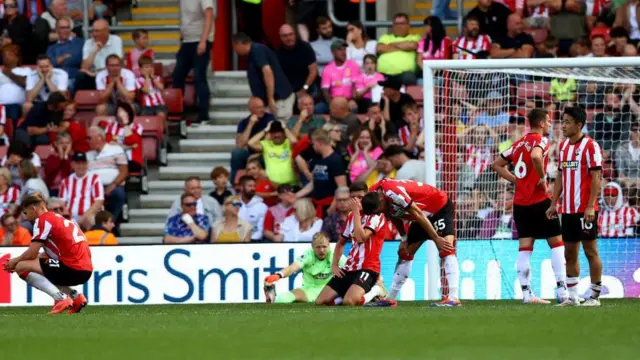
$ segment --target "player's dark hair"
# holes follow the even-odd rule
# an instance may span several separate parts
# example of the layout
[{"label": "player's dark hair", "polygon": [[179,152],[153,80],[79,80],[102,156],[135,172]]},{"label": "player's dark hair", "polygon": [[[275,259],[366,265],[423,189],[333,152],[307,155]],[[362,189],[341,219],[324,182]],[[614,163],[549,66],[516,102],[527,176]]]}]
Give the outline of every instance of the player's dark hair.
[{"label": "player's dark hair", "polygon": [[364,215],[371,215],[380,207],[381,203],[380,194],[377,192],[369,192],[363,197],[362,202],[362,207]]},{"label": "player's dark hair", "polygon": [[249,181],[255,181],[255,178],[252,176],[248,175],[244,175],[240,178],[239,183],[239,185],[242,186],[244,186],[245,183]]},{"label": "player's dark hair", "polygon": [[547,111],[543,109],[537,108],[535,108],[530,111],[528,115],[529,123],[531,128],[539,128],[546,119],[548,115]]},{"label": "player's dark hair", "polygon": [[40,193],[33,193],[35,194],[28,195],[24,200],[22,203],[22,209],[25,209],[32,206],[35,206],[46,203],[45,199],[43,197]]},{"label": "player's dark hair", "polygon": [[108,211],[104,210],[99,212],[98,212],[95,217],[95,223],[99,225],[101,225],[107,222],[111,219],[113,219],[113,215]]},{"label": "player's dark hair", "polygon": [[366,192],[368,191],[368,187],[366,183],[361,181],[357,182],[355,182],[350,185],[349,190],[351,192],[355,192],[362,191]]},{"label": "player's dark hair", "polygon": [[587,116],[585,110],[580,107],[577,106],[573,107],[565,107],[563,115],[567,115],[571,117],[576,124],[580,123],[584,126],[586,122],[586,118]]}]

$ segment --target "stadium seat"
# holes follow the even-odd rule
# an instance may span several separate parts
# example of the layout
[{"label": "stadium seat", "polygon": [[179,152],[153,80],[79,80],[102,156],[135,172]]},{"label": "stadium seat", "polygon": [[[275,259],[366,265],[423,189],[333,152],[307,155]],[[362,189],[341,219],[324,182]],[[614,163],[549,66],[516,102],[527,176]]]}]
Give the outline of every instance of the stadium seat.
[{"label": "stadium seat", "polygon": [[181,89],[166,88],[162,93],[169,112],[168,117],[170,127],[171,126],[176,124],[179,128],[179,132],[181,137],[186,138],[187,132],[187,125],[186,121],[183,116],[184,107],[183,102],[183,97]]},{"label": "stadium seat", "polygon": [[421,106],[424,102],[424,96],[423,87],[419,86],[409,86],[407,87],[406,88],[406,94],[407,94],[413,97],[416,102]]},{"label": "stadium seat", "polygon": [[98,91],[90,90],[80,90],[76,92],[74,99],[77,109],[82,110],[91,110],[95,111],[96,106],[98,105]]},{"label": "stadium seat", "polygon": [[6,155],[8,151],[8,146],[0,146],[0,159],[4,158]]},{"label": "stadium seat", "polygon": [[42,165],[44,167],[48,158],[55,152],[54,148],[50,145],[37,145],[34,152],[40,157]]},{"label": "stadium seat", "polygon": [[538,97],[546,102],[551,100],[549,93],[550,84],[546,82],[544,83],[531,82],[527,82],[522,84],[518,87],[517,94],[518,101],[521,105],[525,103],[528,99],[532,99]]},{"label": "stadium seat", "polygon": [[185,86],[184,101],[184,106],[187,107],[194,107],[196,104],[196,97],[195,86],[192,84],[186,84]]},{"label": "stadium seat", "polygon": [[96,113],[91,111],[78,111],[74,117],[75,121],[86,129],[90,127],[94,118],[96,115]]},{"label": "stadium seat", "polygon": [[138,116],[134,118],[134,123],[140,124],[143,128],[143,150],[145,159],[151,161],[160,163],[162,165],[166,165],[167,161],[167,146],[164,134],[164,125],[161,118],[157,116]]},{"label": "stadium seat", "polygon": [[[140,172],[134,173],[130,172],[128,177],[126,181],[126,185],[125,187],[127,190],[131,189],[139,191],[143,194],[148,194],[148,169],[147,160],[148,159],[144,158],[144,163]],[[145,146],[144,140],[142,144],[143,148],[143,155],[145,152],[144,146]]]}]

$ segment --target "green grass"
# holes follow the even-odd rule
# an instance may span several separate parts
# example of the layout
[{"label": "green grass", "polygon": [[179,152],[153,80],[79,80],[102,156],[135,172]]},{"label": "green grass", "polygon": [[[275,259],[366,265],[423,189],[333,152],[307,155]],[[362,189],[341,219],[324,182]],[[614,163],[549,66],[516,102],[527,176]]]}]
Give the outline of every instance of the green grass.
[{"label": "green grass", "polygon": [[610,357],[617,359],[637,359],[640,346],[640,299],[613,300],[604,299],[602,308],[559,308],[551,306],[526,306],[512,301],[486,302],[465,302],[463,308],[428,308],[424,302],[401,303],[397,308],[374,308],[314,307],[310,305],[272,305],[258,304],[88,307],[80,315],[46,316],[47,308],[5,308],[0,311],[0,359],[134,359],[138,360],[169,359],[183,360],[202,359],[258,359],[269,360],[292,359],[477,359],[600,359]]}]

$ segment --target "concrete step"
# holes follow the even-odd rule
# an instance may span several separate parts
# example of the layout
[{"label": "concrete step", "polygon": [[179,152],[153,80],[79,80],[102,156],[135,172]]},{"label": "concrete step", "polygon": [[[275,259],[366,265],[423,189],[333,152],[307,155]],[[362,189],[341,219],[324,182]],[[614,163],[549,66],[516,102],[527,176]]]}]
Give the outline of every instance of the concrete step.
[{"label": "concrete step", "polygon": [[210,110],[217,111],[247,111],[248,107],[248,98],[225,98],[211,97],[210,102]]},{"label": "concrete step", "polygon": [[150,209],[130,209],[129,213],[130,218],[129,223],[142,223],[146,222],[161,223],[165,223],[169,213],[170,208],[154,208]]},{"label": "concrete step", "polygon": [[162,244],[164,238],[156,236],[145,237],[141,236],[135,236],[133,237],[118,237],[117,239],[119,244],[127,245],[138,244],[146,245],[155,244]]},{"label": "concrete step", "polygon": [[[157,39],[153,40],[150,40],[149,45],[149,47],[155,50],[156,48],[161,47],[170,46],[174,46],[179,43],[180,40],[170,39]],[[136,47],[135,46],[135,44],[133,40],[123,40],[123,47],[130,48]]]},{"label": "concrete step", "polygon": [[248,84],[230,84],[222,82],[211,79],[209,85],[212,90],[211,94],[215,97],[220,98],[244,98],[247,102],[249,97],[251,97],[251,91]]},{"label": "concrete step", "polygon": [[146,209],[169,209],[175,200],[180,198],[180,195],[170,194],[166,194],[158,194],[140,195],[140,200],[141,208]]},{"label": "concrete step", "polygon": [[193,125],[188,128],[187,133],[187,137],[190,139],[235,139],[236,135],[237,127],[236,125],[203,125],[195,126]]},{"label": "concrete step", "polygon": [[146,26],[175,25],[180,25],[180,19],[154,19],[152,20],[130,20],[120,21],[119,24],[123,26],[135,26],[143,28]]},{"label": "concrete step", "polygon": [[137,8],[160,7],[167,7],[176,5],[176,0],[137,0]]},{"label": "concrete step", "polygon": [[[184,189],[184,181],[175,180],[171,181],[153,180],[149,182],[149,189],[151,193],[156,194],[160,193],[164,194],[176,192],[181,193]],[[203,193],[210,193],[213,189],[213,185],[211,181],[207,181],[203,180],[202,183],[203,189]]]},{"label": "concrete step", "polygon": [[180,8],[175,6],[169,7],[149,7],[135,8],[131,11],[133,20],[151,20],[174,19],[179,19],[180,15]]},{"label": "concrete step", "polygon": [[[179,45],[176,45],[174,42],[174,45],[167,45],[151,46],[151,47],[154,51],[156,55],[165,53],[174,56],[174,58],[179,49]],[[132,45],[131,47],[125,46],[123,48],[125,52],[125,53],[130,51],[133,50],[134,46]]]},{"label": "concrete step", "polygon": [[169,167],[176,166],[196,166],[213,168],[219,166],[229,166],[231,157],[230,152],[205,152],[201,153],[172,153],[168,154],[168,163]]},{"label": "concrete step", "polygon": [[234,84],[239,85],[244,85],[248,86],[248,81],[246,71],[216,71],[213,78],[211,80],[217,84],[221,84],[232,85]]},{"label": "concrete step", "polygon": [[179,143],[180,149],[182,153],[189,152],[226,152],[230,153],[235,145],[235,139],[182,139]]},{"label": "concrete step", "polygon": [[120,225],[120,229],[121,235],[126,237],[143,236],[149,237],[150,236],[163,236],[165,224],[164,223],[150,222],[145,222],[143,223],[124,223]]},{"label": "concrete step", "polygon": [[[197,176],[203,181],[208,180],[213,167],[206,165],[201,166],[173,166],[161,167],[159,170],[159,180],[185,180],[190,177]],[[225,167],[229,170],[228,161]]]},{"label": "concrete step", "polygon": [[247,110],[241,111],[223,111],[209,110],[209,120],[211,120],[211,123],[217,125],[237,125],[243,119],[249,115],[249,113]]}]

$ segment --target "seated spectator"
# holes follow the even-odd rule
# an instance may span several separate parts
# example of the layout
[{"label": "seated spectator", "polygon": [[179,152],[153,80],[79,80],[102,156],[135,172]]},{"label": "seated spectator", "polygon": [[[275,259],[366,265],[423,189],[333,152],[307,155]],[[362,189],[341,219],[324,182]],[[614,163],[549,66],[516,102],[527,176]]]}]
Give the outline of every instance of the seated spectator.
[{"label": "seated spectator", "polygon": [[[550,11],[550,30],[549,34],[559,40],[559,44],[558,57],[566,56],[570,53],[570,49],[573,43],[579,41],[587,36],[587,29],[585,13],[586,13],[586,6],[585,2],[577,0],[568,0],[564,1],[554,1],[546,3]],[[573,53],[571,56],[574,57]]]},{"label": "seated spectator", "polygon": [[634,208],[630,206],[627,200],[624,196],[622,187],[617,182],[610,182],[605,185],[601,191],[602,208],[598,215],[598,222],[599,236],[609,238],[631,237],[635,235],[638,222],[640,222],[640,213]]},{"label": "seated spectator", "polygon": [[76,104],[72,101],[66,101],[64,105],[64,110],[62,120],[58,127],[53,127],[49,133],[49,139],[51,144],[55,143],[58,134],[65,132],[71,136],[72,144],[72,148],[74,152],[85,152],[89,151],[89,145],[86,138],[87,133],[85,128],[73,119],[76,115]]},{"label": "seated spectator", "polygon": [[37,154],[32,151],[31,148],[21,141],[13,141],[9,147],[6,154],[0,162],[0,167],[4,167],[8,169],[12,177],[12,184],[18,187],[22,187],[22,182],[19,175],[19,166],[23,159],[30,159],[39,172],[41,165],[41,161]]},{"label": "seated spectator", "polygon": [[251,227],[251,241],[262,241],[263,237],[264,221],[265,216],[268,209],[262,198],[256,195],[256,180],[252,177],[248,175],[240,177],[240,193],[239,193],[242,205],[238,214],[240,218],[248,222]]},{"label": "seated spectator", "polygon": [[125,68],[133,72],[136,77],[144,76],[141,72],[142,65],[139,64],[139,60],[143,57],[148,57],[151,61],[152,69],[155,58],[155,53],[153,49],[149,48],[149,38],[148,31],[144,29],[137,29],[132,32],[132,37],[135,44],[134,48],[126,53],[124,57]]},{"label": "seated spectator", "polygon": [[638,56],[638,49],[632,44],[627,44],[624,48],[622,55],[622,56],[627,57],[631,57]]},{"label": "seated spectator", "polygon": [[638,4],[636,0],[628,0],[618,7],[615,12],[615,19],[612,27],[621,27],[625,29],[630,35],[630,40],[636,43],[640,40],[640,24],[637,19],[633,22],[632,17],[637,17],[638,10]]},{"label": "seated spectator", "polygon": [[393,24],[391,33],[381,36],[378,42],[376,49],[379,55],[378,60],[378,70],[387,77],[394,76],[400,82],[405,85],[416,85],[417,79],[415,72],[416,53],[420,36],[416,34],[410,34],[409,15],[402,13],[398,13],[393,16]]},{"label": "seated spectator", "polygon": [[48,46],[46,54],[53,62],[55,67],[66,72],[72,84],[80,69],[82,62],[82,49],[84,45],[84,39],[75,35],[72,31],[72,23],[69,18],[63,17],[57,21],[56,26],[57,42]]},{"label": "seated spectator", "polygon": [[143,129],[142,125],[133,122],[135,115],[133,107],[129,103],[123,102],[117,102],[115,110],[115,122],[108,123],[105,129],[106,137],[106,141],[112,144],[121,146],[125,151],[127,157],[129,173],[141,173],[144,163],[142,137]]},{"label": "seated spectator", "polygon": [[[202,194],[202,185],[198,177],[190,177],[185,180],[184,193],[189,195],[195,199],[196,205],[195,210],[197,214],[207,216],[209,225],[218,221],[221,217],[221,206],[214,198]],[[169,212],[169,217],[180,214],[181,212],[181,203],[179,199],[176,199],[173,203]]]},{"label": "seated spectator", "polygon": [[382,95],[382,88],[379,84],[380,81],[384,81],[384,76],[377,72],[377,68],[376,65],[377,59],[375,55],[367,54],[364,59],[364,72],[356,79],[354,93],[354,97],[358,102],[359,113],[363,113],[367,111],[368,107],[371,103],[379,103]]},{"label": "seated spectator", "polygon": [[276,53],[285,75],[297,95],[298,101],[304,96],[310,93],[317,94],[317,89],[314,85],[319,75],[315,52],[308,43],[297,39],[297,36],[292,26],[288,24],[283,24],[280,28],[279,33],[282,44]]},{"label": "seated spectator", "polygon": [[559,41],[554,37],[549,35],[544,41],[539,43],[535,44],[535,53],[534,58],[558,58]]},{"label": "seated spectator", "polygon": [[385,118],[382,111],[379,103],[371,103],[368,107],[365,120],[364,119],[363,124],[371,129],[379,143],[381,143],[387,133],[397,133],[397,130],[395,124],[389,120]]},{"label": "seated spectator", "polygon": [[342,186],[335,190],[334,203],[335,207],[334,211],[324,219],[321,231],[328,235],[330,242],[338,242],[342,235],[347,218],[350,212],[349,201],[351,200],[349,187]]},{"label": "seated spectator", "polygon": [[[59,19],[61,19],[67,15],[67,7],[66,0],[52,0],[48,9],[43,12],[42,13],[35,22],[33,27],[34,39],[34,45],[36,54],[44,54],[49,46],[59,40],[56,30],[56,24]],[[71,29],[73,29],[73,21],[69,19]]]},{"label": "seated spectator", "polygon": [[20,189],[12,183],[12,174],[8,169],[4,167],[0,167],[0,216],[9,213],[13,213],[15,209],[15,205],[20,198]]},{"label": "seated spectator", "polygon": [[64,115],[64,107],[67,100],[64,94],[58,92],[54,92],[48,96],[48,98],[42,106],[38,102],[27,116],[25,120],[19,128],[15,132],[14,141],[20,141],[29,146],[46,145],[50,144],[50,132],[59,132]]},{"label": "seated spectator", "polygon": [[49,192],[47,187],[43,180],[39,178],[36,168],[30,160],[26,159],[21,161],[19,169],[19,174],[23,184],[21,188],[21,195],[20,199],[18,203],[21,203],[24,199],[30,195],[37,193],[41,194],[45,200],[49,200]]},{"label": "seated spectator", "polygon": [[607,44],[605,38],[602,36],[598,35],[591,38],[591,53],[586,57],[605,57],[609,56],[607,53]]},{"label": "seated spectator", "polygon": [[568,102],[574,102],[576,99],[577,83],[575,79],[571,78],[556,78],[551,81],[549,89],[549,94],[554,102],[558,104]]},{"label": "seated spectator", "polygon": [[305,198],[297,200],[293,206],[295,210],[294,214],[287,217],[281,225],[281,234],[276,236],[276,242],[310,242],[315,234],[322,230],[323,220],[316,217],[316,211],[312,202],[310,199]]},{"label": "seated spectator", "polygon": [[[486,35],[491,39],[496,39],[507,33],[507,17],[511,14],[511,10],[499,1],[487,0],[478,0],[477,5],[466,15],[466,19],[475,18],[479,26],[479,33]],[[532,2],[536,0],[528,0]],[[453,49],[455,53],[457,50]]]},{"label": "seated spectator", "polygon": [[404,119],[404,112],[403,107],[408,104],[416,104],[415,100],[409,95],[400,91],[402,84],[393,79],[388,79],[379,83],[383,88],[383,101],[381,104],[385,121],[390,121],[399,129],[407,125],[406,121]]},{"label": "seated spectator", "polygon": [[48,210],[65,218],[66,219],[70,219],[72,218],[68,208],[66,205],[64,200],[58,197],[50,197],[48,201],[47,202],[47,208]]},{"label": "seated spectator", "polygon": [[456,239],[471,239],[476,238],[481,228],[483,219],[479,217],[479,202],[476,198],[475,193],[467,192],[462,192],[458,197],[456,203],[457,207],[456,208]]},{"label": "seated spectator", "polygon": [[615,150],[615,161],[618,178],[618,182],[627,188],[634,187],[640,188],[640,123],[634,122],[630,125],[629,132],[629,140],[620,143]]},{"label": "seated spectator", "polygon": [[304,94],[306,95],[299,96],[297,102],[300,113],[298,117],[292,116],[288,121],[287,126],[295,137],[299,138],[309,133],[313,129],[321,128],[326,123],[325,118],[314,113],[314,101],[312,95]]},{"label": "seated spectator", "polygon": [[318,73],[322,74],[325,66],[334,60],[331,49],[331,45],[335,39],[333,33],[333,25],[330,19],[320,15],[316,20],[318,39],[314,41],[310,42],[310,44],[315,53],[316,60],[318,67]]},{"label": "seated spectator", "polygon": [[496,42],[493,43],[490,52],[491,58],[497,59],[516,58],[532,58],[534,53],[534,48],[535,44],[533,38],[528,34],[523,32],[523,22],[521,17],[516,14],[510,14],[507,20],[507,31],[505,36],[498,38]]},{"label": "seated spectator", "polygon": [[627,31],[622,27],[617,27],[612,29],[609,33],[611,40],[607,48],[607,53],[612,56],[622,56],[624,52],[625,47],[629,44],[629,35]]},{"label": "seated spectator", "polygon": [[[262,154],[266,169],[267,176],[269,181],[277,185],[281,185],[288,184],[292,185],[297,183],[297,178],[293,169],[292,148],[297,141],[296,137],[279,121],[271,121],[265,130],[255,135],[249,142],[249,147],[253,150]],[[268,133],[270,139],[265,139]]]},{"label": "seated spectator", "polygon": [[391,165],[397,170],[395,179],[402,180],[409,180],[421,182],[426,182],[425,166],[424,161],[410,159],[404,149],[399,146],[391,146],[384,151],[384,157],[391,162]]},{"label": "seated spectator", "polygon": [[364,181],[367,187],[371,187],[372,186],[379,181],[386,178],[392,179],[396,179],[397,172],[389,160],[381,156],[377,161],[375,167],[359,177],[356,181]]},{"label": "seated spectator", "polygon": [[87,136],[91,150],[86,154],[89,166],[89,174],[98,174],[101,182],[105,187],[104,191],[105,201],[105,209],[112,213],[116,222],[122,212],[122,208],[126,201],[126,195],[124,187],[128,176],[128,164],[126,155],[121,146],[108,143],[103,129],[94,126],[89,128]]},{"label": "seated spectator", "polygon": [[210,196],[216,200],[220,205],[224,204],[224,200],[230,196],[235,195],[228,186],[230,178],[230,174],[224,167],[218,166],[211,171],[210,177],[214,185],[214,190],[209,193],[209,197]]},{"label": "seated spectator", "polygon": [[107,211],[99,211],[95,216],[95,225],[92,226],[90,230],[84,232],[88,245],[92,246],[113,245],[118,245],[118,242],[115,236],[112,232],[115,227],[115,222],[112,214]]},{"label": "seated spectator", "polygon": [[[32,48],[32,41],[33,33],[31,24],[28,18],[20,13],[18,7],[17,0],[4,0],[4,9],[5,15],[0,18],[0,33],[4,34],[0,42],[0,46],[4,48],[5,47],[12,44],[22,50],[23,57],[27,63],[33,63],[35,52]],[[4,64],[6,67],[6,62]]]},{"label": "seated spectator", "polygon": [[591,55],[591,41],[587,38],[582,38],[572,43],[569,49],[569,57],[585,57]]},{"label": "seated spectator", "polygon": [[[499,142],[498,133],[492,130],[489,126],[482,125],[476,126],[468,126],[459,138],[460,148],[465,150],[464,163],[460,163],[460,169],[458,177],[459,184],[464,188],[471,188],[482,173],[489,169],[494,157],[495,149]],[[506,125],[507,132],[511,125]]]},{"label": "seated spectator", "polygon": [[121,59],[123,55],[123,47],[121,38],[116,35],[109,34],[109,23],[102,19],[95,21],[92,26],[91,38],[84,41],[81,70],[77,75],[75,85],[75,90],[91,90],[96,89],[96,74],[105,69],[107,62],[107,57],[111,55],[117,55],[118,59]]},{"label": "seated spectator", "polygon": [[[484,59],[488,58],[492,47],[492,38],[487,35],[480,32],[480,24],[478,19],[471,14],[464,19],[464,28],[462,33],[453,43],[453,59],[469,60],[478,59]],[[506,34],[505,30],[502,34]]]},{"label": "seated spectator", "polygon": [[488,93],[482,108],[487,109],[486,111],[479,114],[474,121],[474,125],[485,125],[498,130],[494,130],[498,133],[505,132],[502,130],[503,126],[505,131],[508,125],[510,115],[504,110],[504,97],[499,91],[492,91]]},{"label": "seated spectator", "polygon": [[626,141],[628,139],[630,124],[636,120],[639,108],[632,96],[627,95],[622,97],[617,94],[611,89],[607,89],[604,102],[604,111],[595,114],[589,128],[589,132],[592,138],[598,142],[605,154],[609,152],[622,141]]},{"label": "seated spectator", "polygon": [[[357,63],[346,59],[346,49],[347,45],[342,39],[335,39],[331,45],[331,50],[335,61],[330,62],[323,70],[321,80],[321,90],[325,104],[330,104],[333,99],[340,97],[349,100],[349,109],[353,111],[357,110],[357,104],[352,98],[356,80],[360,77],[361,71]],[[325,113],[325,111],[321,111],[317,109],[320,113]]]},{"label": "seated spectator", "polygon": [[479,234],[479,238],[486,239],[512,239],[517,238],[516,234],[515,223],[512,216],[513,202],[513,192],[507,190],[498,192],[496,201],[489,212],[485,216],[482,222]]},{"label": "seated spectator", "polygon": [[72,166],[74,173],[65,178],[61,183],[59,197],[63,199],[73,219],[80,225],[82,229],[90,229],[94,224],[96,214],[103,209],[104,201],[104,187],[100,180],[99,175],[95,173],[89,174],[88,169],[87,157],[85,153],[75,153],[72,157]]},{"label": "seated spectator", "polygon": [[404,112],[404,119],[407,125],[398,130],[398,134],[400,138],[400,142],[405,151],[416,156],[419,154],[418,139],[423,128],[423,120],[418,106],[414,103],[411,103],[404,106],[403,110]]},{"label": "seated spectator", "polygon": [[252,226],[245,220],[239,217],[239,212],[243,204],[238,196],[233,195],[225,198],[223,205],[223,213],[222,218],[215,223],[212,228],[211,241],[213,243],[228,243],[251,242]]},{"label": "seated spectator", "polygon": [[51,94],[56,92],[65,93],[68,88],[68,75],[64,70],[53,68],[52,60],[47,55],[39,55],[36,60],[37,69],[27,76],[26,81],[26,101],[23,107],[23,112],[28,119],[28,114],[35,106],[37,112],[32,116],[40,116],[45,107],[46,102]]},{"label": "seated spectator", "polygon": [[430,16],[424,19],[425,32],[424,37],[419,42],[417,52],[416,63],[419,69],[423,69],[423,60],[442,60],[451,59],[452,55],[452,41],[447,36],[444,26],[439,18],[435,16]]},{"label": "seated spectator", "polygon": [[375,56],[377,52],[376,50],[377,42],[369,39],[367,32],[363,24],[360,21],[354,20],[348,23],[346,41],[348,45],[347,49],[346,58],[356,63],[361,67],[363,67],[364,61],[366,56],[371,55]]},{"label": "seated spectator", "polygon": [[21,61],[20,48],[16,45],[12,44],[4,46],[1,50],[3,65],[2,71],[0,73],[0,103],[5,109],[6,117],[14,121],[15,125],[22,114],[22,107],[26,99],[25,95],[26,77],[33,71],[28,67],[21,67]]},{"label": "seated spectator", "polygon": [[183,193],[180,198],[181,209],[180,213],[173,215],[169,217],[165,227],[163,240],[165,244],[178,244],[201,243],[207,242],[211,225],[207,216],[197,213],[196,209],[197,205],[197,199],[193,196],[187,193]]},{"label": "seated spectator", "polygon": [[31,242],[31,234],[27,229],[19,225],[17,220],[13,214],[8,213],[0,216],[0,246],[29,246]]},{"label": "seated spectator", "polygon": [[329,108],[330,121],[340,124],[343,140],[348,140],[349,136],[358,130],[361,124],[357,116],[350,111],[349,102],[345,97],[337,97],[332,99]]},{"label": "seated spectator", "polygon": [[296,195],[293,187],[289,185],[280,185],[277,190],[279,202],[273,206],[269,207],[265,216],[263,234],[265,239],[271,241],[277,241],[276,239],[282,241],[282,237],[277,237],[280,233],[280,227],[287,216],[291,215],[294,211],[293,206],[296,201]]},{"label": "seated spectator", "polygon": [[258,133],[264,130],[271,121],[276,120],[272,114],[266,112],[264,103],[259,97],[253,97],[249,99],[248,107],[251,114],[238,123],[235,146],[231,154],[231,180],[235,181],[236,172],[246,166],[250,153],[247,147],[249,140]]},{"label": "seated spectator", "polygon": [[360,176],[376,166],[376,160],[382,155],[383,151],[373,133],[368,127],[362,127],[353,137],[350,145],[348,149],[350,154],[351,160],[349,167],[349,177],[351,182],[354,182]]},{"label": "seated spectator", "polygon": [[[106,60],[106,69],[99,72],[96,76],[96,88],[99,92],[98,99],[99,103],[96,108],[97,115],[115,115],[116,107],[117,102],[133,103],[136,95],[136,80],[134,74],[129,70],[122,67],[122,59],[116,55],[109,55]],[[139,107],[134,102],[135,114],[139,113]]]},{"label": "seated spectator", "polygon": [[44,180],[52,195],[57,196],[62,180],[69,176],[73,171],[71,164],[72,162],[72,155],[74,154],[71,136],[65,132],[60,132],[53,143],[54,151],[48,158],[44,170]]},{"label": "seated spectator", "polygon": [[154,66],[152,58],[147,56],[142,56],[139,60],[139,69],[140,75],[136,80],[136,88],[139,93],[139,100],[141,108],[140,115],[155,116],[159,116],[163,121],[165,134],[169,134],[169,130],[167,118],[168,110],[161,91],[165,88],[161,77],[154,74]]},{"label": "seated spectator", "polygon": [[262,198],[267,206],[272,206],[276,204],[278,200],[277,197],[277,186],[272,183],[268,178],[266,172],[263,168],[259,159],[258,158],[254,158],[248,161],[245,174],[254,178],[256,183],[255,189],[256,191],[256,195]]}]

